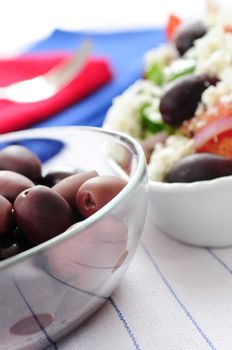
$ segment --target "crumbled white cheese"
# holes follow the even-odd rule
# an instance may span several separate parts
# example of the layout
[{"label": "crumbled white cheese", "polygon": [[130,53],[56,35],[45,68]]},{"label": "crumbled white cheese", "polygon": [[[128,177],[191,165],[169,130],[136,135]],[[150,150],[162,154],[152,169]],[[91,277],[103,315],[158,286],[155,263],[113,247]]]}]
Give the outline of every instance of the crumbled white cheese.
[{"label": "crumbled white cheese", "polygon": [[183,136],[172,135],[167,138],[165,145],[159,143],[155,145],[155,148],[151,156],[150,162],[148,165],[148,175],[151,180],[158,181],[163,181],[165,176],[169,171],[176,163],[179,160],[186,156],[194,153],[193,141]]},{"label": "crumbled white cheese", "polygon": [[145,71],[146,71],[155,63],[161,64],[159,65],[163,67],[164,67],[168,65],[177,57],[177,53],[173,46],[167,44],[163,44],[157,48],[147,51],[144,56],[144,63]]},{"label": "crumbled white cheese", "polygon": [[144,114],[146,114],[146,116],[149,116],[149,119],[155,122],[161,122],[162,120],[161,113],[159,111],[159,107],[160,99],[156,98],[154,98],[147,107],[144,108]]},{"label": "crumbled white cheese", "polygon": [[173,79],[171,79],[171,78],[176,76],[181,73],[186,72],[190,69],[190,73],[195,67],[196,63],[194,59],[187,59],[179,58],[170,63],[171,64],[164,68],[164,71],[165,81],[168,82]]},{"label": "crumbled white cheese", "polygon": [[231,84],[229,85],[232,86],[232,68],[230,65],[229,67],[225,67],[223,71],[221,73],[221,80],[226,82],[227,83]]},{"label": "crumbled white cheese", "polygon": [[140,109],[147,103],[154,103],[157,107],[157,103],[161,95],[161,89],[156,86],[150,81],[141,79],[136,82],[127,89],[122,95],[118,96],[113,100],[113,104],[108,111],[104,123],[104,128],[112,130],[119,131],[127,133],[132,136],[139,139],[142,135],[142,126],[141,122]]},{"label": "crumbled white cheese", "polygon": [[207,10],[203,18],[205,23],[209,26],[213,26],[218,24],[225,25],[231,25],[232,11],[230,4],[231,3],[227,0],[228,2],[226,5],[226,0],[224,2],[220,1],[219,2],[214,0],[206,0]]},{"label": "crumbled white cheese", "polygon": [[232,87],[231,82],[227,81],[221,81],[215,86],[209,86],[203,93],[201,97],[201,105],[200,103],[197,109],[196,114],[196,115],[200,115],[205,109],[209,115],[214,115],[216,111],[217,112],[215,105],[219,102],[227,104],[232,103]]},{"label": "crumbled white cheese", "polygon": [[185,55],[186,58],[191,58],[195,59],[197,63],[195,72],[200,74],[204,73],[215,74],[222,80],[225,75],[224,71],[226,70],[228,75],[228,70],[230,70],[232,75],[232,37],[231,33],[225,33],[223,26],[215,26],[210,29],[206,35],[194,41],[194,46],[187,51]]}]

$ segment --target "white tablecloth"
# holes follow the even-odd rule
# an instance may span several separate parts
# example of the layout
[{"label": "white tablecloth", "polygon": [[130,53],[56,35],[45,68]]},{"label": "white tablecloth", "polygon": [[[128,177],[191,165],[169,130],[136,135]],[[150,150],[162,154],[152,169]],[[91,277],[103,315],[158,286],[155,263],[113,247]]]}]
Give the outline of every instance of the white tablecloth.
[{"label": "white tablecloth", "polygon": [[[208,249],[192,247],[178,242],[158,231],[148,217],[146,223],[142,241],[130,266],[119,286],[101,309],[80,327],[66,338],[56,344],[58,350],[125,350],[208,350],[232,350],[232,249]],[[50,349],[55,349],[54,344]]]}]

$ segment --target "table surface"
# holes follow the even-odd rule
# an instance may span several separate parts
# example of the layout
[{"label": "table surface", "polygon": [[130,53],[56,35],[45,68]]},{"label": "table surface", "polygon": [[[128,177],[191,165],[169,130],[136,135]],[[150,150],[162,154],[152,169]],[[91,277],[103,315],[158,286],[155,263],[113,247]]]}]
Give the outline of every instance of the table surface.
[{"label": "table surface", "polygon": [[58,349],[66,350],[87,349],[100,350],[104,349],[147,350],[228,350],[232,349],[231,320],[232,304],[231,300],[232,284],[232,249],[212,249],[191,247],[173,240],[156,229],[151,219],[152,215],[148,215],[141,243],[129,268],[119,286],[104,306],[83,325],[66,339],[58,343]]},{"label": "table surface", "polygon": [[[228,350],[232,349],[232,304],[231,300],[232,284],[232,249],[215,249],[197,248],[185,245],[175,241],[157,230],[151,220],[151,215],[148,214],[141,243],[127,272],[117,289],[100,310],[68,337],[55,345],[51,345],[50,349],[75,350],[98,350],[107,349],[116,350],[121,349],[130,350],[174,350],[203,350],[207,349]],[[204,9],[204,0],[196,0],[191,3],[191,12],[184,0],[144,0],[140,2],[129,0],[119,0],[113,3],[105,0],[92,1],[64,0],[41,0],[37,2],[26,0],[7,0],[2,7],[0,13],[0,25],[1,41],[0,56],[8,55],[18,51],[32,42],[46,36],[56,28],[71,30],[89,29],[98,30],[152,27],[157,26],[162,26],[168,13],[173,12],[177,13],[182,17],[198,17]]]}]

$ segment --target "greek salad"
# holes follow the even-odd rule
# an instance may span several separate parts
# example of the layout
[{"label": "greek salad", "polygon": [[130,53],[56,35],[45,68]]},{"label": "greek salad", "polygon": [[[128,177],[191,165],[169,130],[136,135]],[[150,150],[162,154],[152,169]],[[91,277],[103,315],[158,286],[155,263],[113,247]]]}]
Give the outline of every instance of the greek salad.
[{"label": "greek salad", "polygon": [[188,22],[184,22],[175,15],[170,15],[166,28],[167,42],[157,48],[152,49],[144,55],[144,76],[127,89],[122,95],[116,97],[107,113],[104,124],[105,128],[111,129],[127,133],[142,142],[147,157],[149,178],[155,181],[178,182],[190,182],[211,179],[232,174],[232,20],[221,16],[220,11],[213,10],[200,20]]}]

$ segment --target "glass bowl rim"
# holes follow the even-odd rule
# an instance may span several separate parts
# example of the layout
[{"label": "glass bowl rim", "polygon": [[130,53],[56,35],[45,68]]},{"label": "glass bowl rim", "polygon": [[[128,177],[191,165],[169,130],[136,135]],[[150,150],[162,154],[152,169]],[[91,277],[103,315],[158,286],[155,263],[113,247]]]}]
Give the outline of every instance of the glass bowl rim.
[{"label": "glass bowl rim", "polygon": [[20,135],[20,137],[30,137],[39,132],[41,138],[44,132],[50,131],[55,133],[56,130],[62,130],[68,131],[81,130],[95,133],[99,133],[109,135],[133,147],[133,151],[137,156],[138,163],[134,173],[131,177],[130,180],[120,193],[102,208],[92,215],[84,220],[72,226],[65,231],[51,239],[42,243],[39,245],[17,254],[4,260],[0,261],[0,271],[25,260],[40,253],[47,250],[79,233],[104,217],[114,208],[121,204],[137,186],[141,181],[146,171],[146,161],[144,152],[142,147],[137,140],[124,133],[101,128],[102,127],[84,126],[57,126],[53,127],[44,127],[32,129],[20,130],[0,135],[0,141],[6,139]]}]

